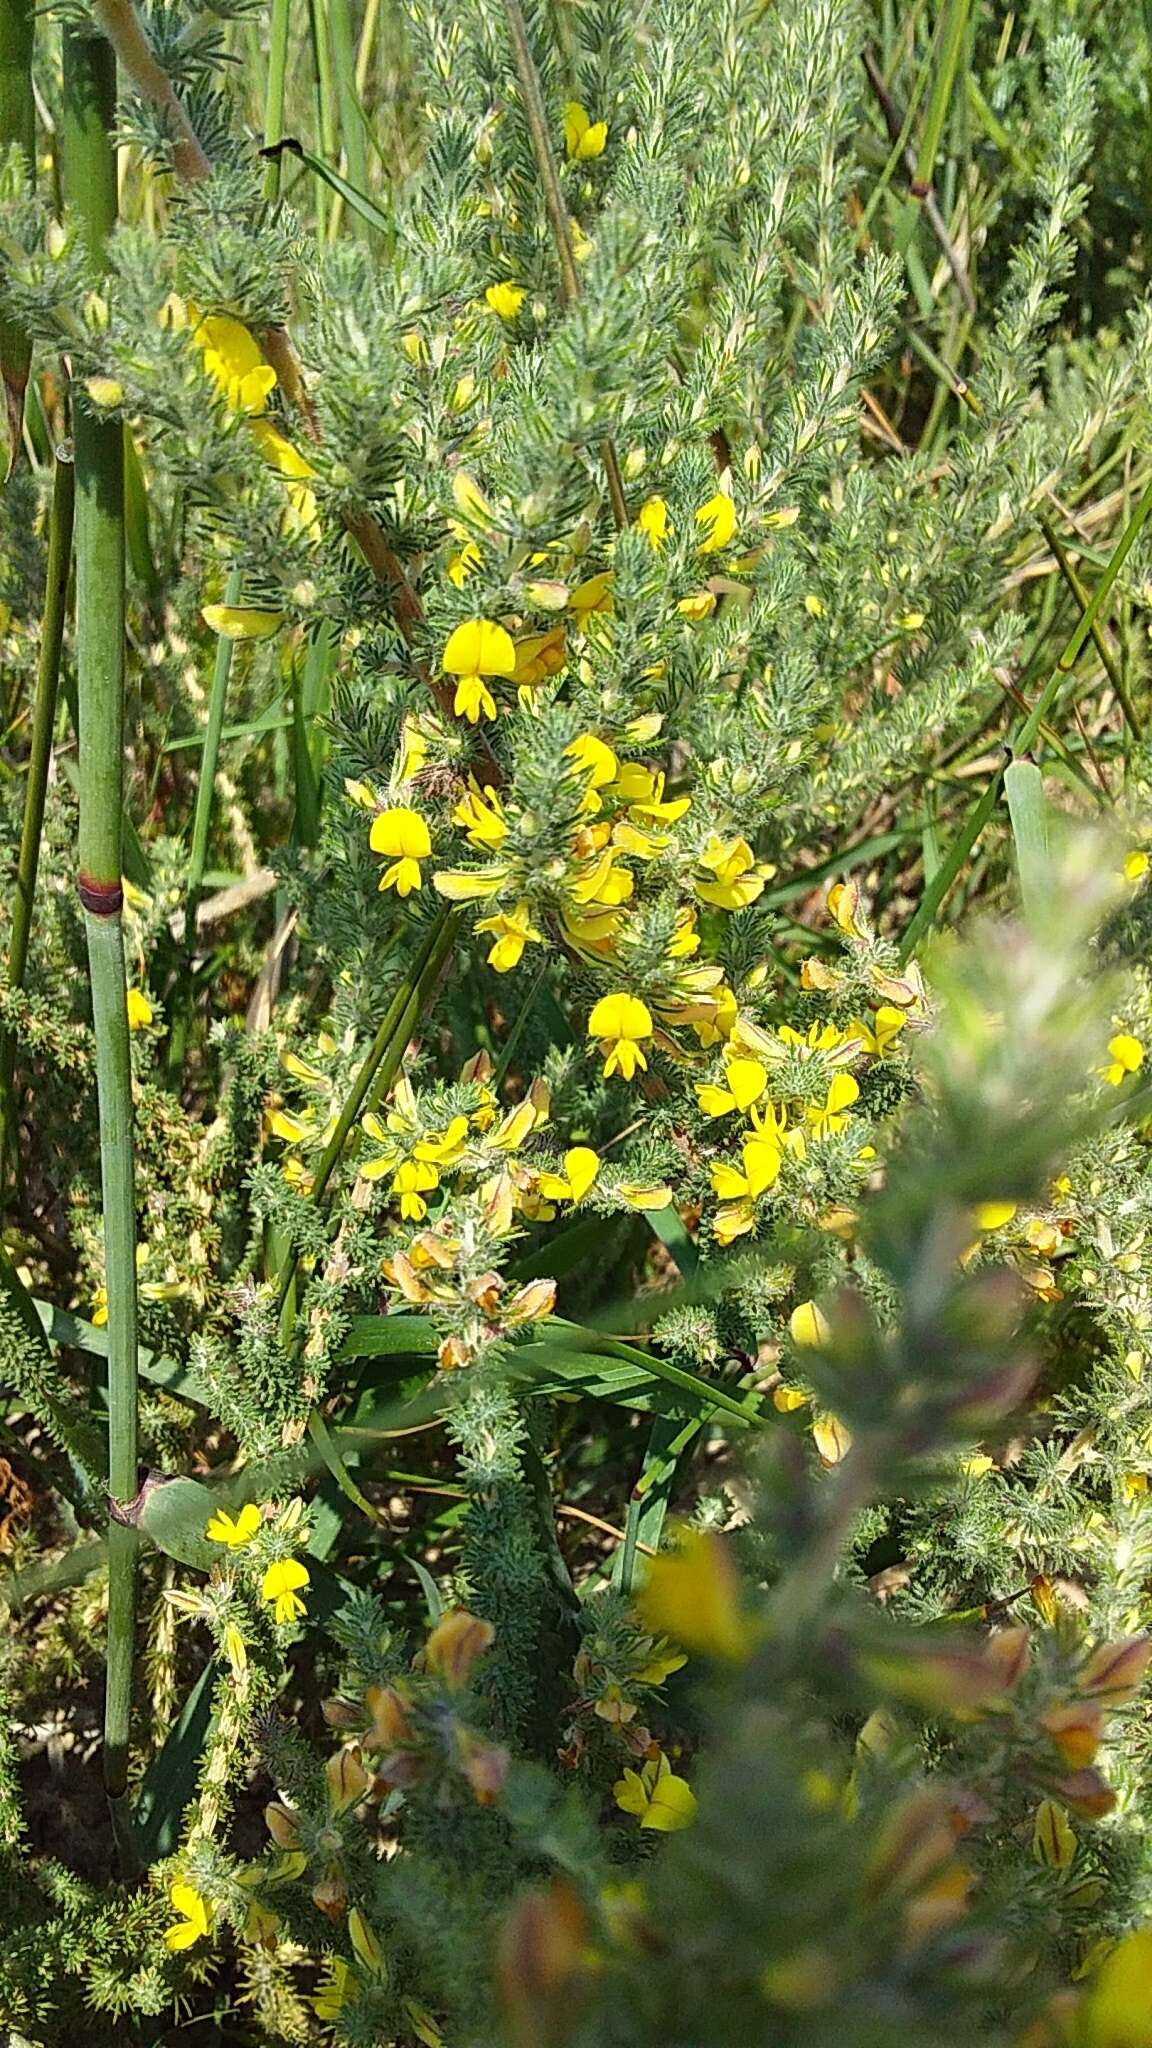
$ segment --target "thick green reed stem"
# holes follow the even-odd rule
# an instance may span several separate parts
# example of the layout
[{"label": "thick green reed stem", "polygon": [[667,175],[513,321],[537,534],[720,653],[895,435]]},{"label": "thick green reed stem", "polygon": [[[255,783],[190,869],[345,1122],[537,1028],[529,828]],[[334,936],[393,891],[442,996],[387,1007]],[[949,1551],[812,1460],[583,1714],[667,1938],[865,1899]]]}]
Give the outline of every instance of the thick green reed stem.
[{"label": "thick green reed stem", "polygon": [[[124,745],[125,580],[123,427],[96,419],[80,401],[74,416],[76,487],[76,636],[79,715],[79,888],[87,937],[96,1056],[108,1319],[109,1494],[113,1502],[129,1502],[137,1492],[137,1318],[132,1086],[122,921],[121,861]],[[116,166],[110,135],[115,113],[116,62],[108,42],[67,29],[64,38],[63,168],[66,209],[85,240],[94,271],[106,264],[106,242],[116,218]],[[123,1856],[131,1841],[126,1801],[135,1618],[135,1532],[112,1518],[109,1528],[109,1608],[103,1768],[105,1786]]]},{"label": "thick green reed stem", "polygon": [[[7,968],[7,986],[15,991],[23,986],[27,962],[57,700],[72,545],[74,498],[74,467],[71,447],[57,449],[49,524],[47,568],[30,751],[27,762],[21,839]],[[14,1080],[15,1048],[10,1033],[0,1034],[0,1196],[4,1189],[15,1120]]]},{"label": "thick green reed stem", "polygon": [[[16,144],[25,158],[30,183],[34,174],[35,142],[35,104],[32,87],[34,0],[2,0],[0,7],[0,159]],[[8,474],[16,464],[21,446],[25,395],[31,352],[29,339],[21,328],[4,319],[0,324],[0,375],[3,381],[8,431]]]},{"label": "thick green reed stem", "polygon": [[[289,29],[290,0],[272,0],[264,121],[264,142],[266,147],[280,141],[283,136]],[[281,159],[279,155],[268,158],[264,182],[264,197],[273,203],[280,197]]]}]

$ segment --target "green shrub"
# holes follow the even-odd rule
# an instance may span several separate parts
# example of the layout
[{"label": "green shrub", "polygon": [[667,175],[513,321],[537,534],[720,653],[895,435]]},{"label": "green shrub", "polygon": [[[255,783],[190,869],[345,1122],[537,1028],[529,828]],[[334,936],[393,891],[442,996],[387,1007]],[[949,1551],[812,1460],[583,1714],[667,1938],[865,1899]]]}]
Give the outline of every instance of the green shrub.
[{"label": "green shrub", "polygon": [[0,505],[6,982],[0,993],[0,1355],[10,1643],[0,1668],[0,2021],[22,2042],[166,2040],[579,2044],[1148,2048],[1151,1757],[1145,1704],[1152,1299],[1148,1101],[1147,392],[1152,360],[1140,208],[1116,158],[1145,30],[1119,9],[893,11],[838,4],[462,5],[60,5],[41,17],[12,0],[0,36],[0,339],[14,466]]}]

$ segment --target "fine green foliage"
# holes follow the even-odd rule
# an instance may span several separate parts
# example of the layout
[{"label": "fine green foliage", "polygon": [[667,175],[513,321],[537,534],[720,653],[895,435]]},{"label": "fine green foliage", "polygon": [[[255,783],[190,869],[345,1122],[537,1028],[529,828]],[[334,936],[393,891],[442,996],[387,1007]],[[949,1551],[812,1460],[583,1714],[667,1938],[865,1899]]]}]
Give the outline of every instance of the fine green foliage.
[{"label": "fine green foliage", "polygon": [[1152,1570],[1152,1095],[1149,424],[1152,324],[1143,217],[1147,25],[1112,5],[940,6],[509,0],[61,0],[0,34],[0,336],[13,472],[0,497],[0,946],[0,1596],[13,1619],[0,1660],[0,2030],[35,2048],[211,2031],[221,2041],[537,2048],[888,2048],[1152,2048],[1148,1581]]}]

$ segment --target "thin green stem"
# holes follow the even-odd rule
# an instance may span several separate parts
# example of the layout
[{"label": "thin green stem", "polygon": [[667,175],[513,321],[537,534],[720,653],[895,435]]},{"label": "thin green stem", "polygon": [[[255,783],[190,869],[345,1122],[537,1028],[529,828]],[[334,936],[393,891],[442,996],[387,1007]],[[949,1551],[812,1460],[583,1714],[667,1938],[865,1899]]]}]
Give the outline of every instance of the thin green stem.
[{"label": "thin green stem", "polygon": [[[291,0],[272,0],[264,122],[264,144],[266,148],[280,141],[283,135],[289,23]],[[264,182],[264,198],[273,203],[280,198],[282,156],[276,155],[267,158]]]},{"label": "thin green stem", "polygon": [[940,33],[939,51],[932,91],[917,157],[912,189],[915,197],[922,199],[931,191],[936,161],[953,92],[955,78],[967,28],[970,0],[945,0],[945,11]]},{"label": "thin green stem", "polygon": [[[195,947],[196,915],[206,870],[216,776],[227,705],[228,690],[235,642],[221,634],[217,642],[193,819],[191,844],[188,863],[184,938],[185,948],[190,955]],[[228,578],[224,600],[226,606],[235,607],[242,601],[243,573],[235,568]]]},{"label": "thin green stem", "polygon": [[[1093,620],[1091,630],[1093,642],[1114,690],[1124,716],[1136,740],[1142,739],[1142,727],[1126,688],[1117,663],[1097,621]],[[1089,603],[1088,593],[1068,555],[1052,522],[1043,512],[1037,517],[1041,531],[1057,562],[1061,574],[1083,612],[1087,610]]]},{"label": "thin green stem", "polygon": [[[425,1006],[426,1001],[455,940],[460,913],[454,909],[441,910],[429,928],[414,963],[388,1007],[341,1110],[337,1123],[319,1162],[310,1195],[312,1205],[322,1206],[351,1132],[363,1110],[386,1093],[398,1071],[406,1046]],[[290,1251],[279,1276],[278,1312],[282,1312],[295,1280],[297,1261],[295,1253]]]},{"label": "thin green stem", "polygon": [[[331,68],[328,23],[325,0],[309,0],[309,20],[316,88],[316,120],[321,156],[331,162],[338,156],[337,128]],[[323,239],[328,231],[325,220],[325,202],[323,192],[316,191],[316,234]]]},{"label": "thin green stem", "polygon": [[[23,987],[27,963],[58,692],[61,656],[71,561],[74,505],[74,467],[71,447],[63,446],[56,451],[53,491],[49,520],[48,555],[30,750],[26,770],[22,829],[7,967],[7,986],[14,991]],[[6,1182],[7,1148],[12,1136],[15,1112],[13,1092],[15,1049],[10,1033],[0,1036],[0,1194]]]},{"label": "thin green stem", "polygon": [[[108,1320],[109,1493],[114,1502],[129,1503],[137,1491],[137,1319],[132,1084],[122,920],[121,850],[124,783],[125,549],[123,432],[120,423],[99,420],[81,404],[75,410],[76,641],[79,718],[79,888],[87,937],[96,1056]],[[106,266],[106,241],[116,219],[116,163],[110,135],[115,121],[116,60],[109,42],[64,28],[63,166],[66,204],[96,272]],[[103,1773],[122,1856],[131,1853],[127,1797],[135,1618],[136,1532],[113,1518],[109,1526],[109,1599]]]},{"label": "thin green stem", "polygon": [[[1148,482],[1097,585],[1083,609],[1029,715],[1012,735],[1011,752],[1015,757],[1030,752],[1041,734],[1048,711],[1102,614],[1115,581],[1152,510],[1152,481]],[[997,805],[1003,781],[1003,767],[993,777],[936,872],[904,934],[901,947],[901,960],[909,960],[922,933],[932,922]]]},{"label": "thin green stem", "polygon": [[[32,86],[34,34],[34,0],[4,0],[0,8],[0,161],[14,145],[24,156],[29,185],[35,173],[35,104]],[[10,476],[20,453],[23,425],[24,401],[31,355],[31,342],[21,325],[0,319],[0,375],[3,381],[8,431],[7,472]]]},{"label": "thin green stem", "polygon": [[[366,194],[369,182],[365,127],[356,79],[357,52],[349,0],[328,0],[328,18],[332,64],[346,171],[349,182]],[[338,199],[330,221],[330,233],[334,236],[339,225],[341,205]],[[371,232],[362,216],[356,215],[358,231],[366,239]]]},{"label": "thin green stem", "polygon": [[1030,715],[1014,741],[1014,752],[1021,753],[1029,751],[1035,742],[1042,724],[1062,683],[1070,672],[1099,619],[1117,578],[1152,510],[1152,480],[1146,486],[1098,583],[1066,643],[1048,680],[1034,704]]},{"label": "thin green stem", "polygon": [[[570,308],[581,294],[567,207],[562,193],[543,92],[519,0],[504,0],[504,9],[528,127],[542,187],[545,206],[557,254],[563,303]],[[601,445],[601,454],[613,517],[617,528],[623,530],[630,522],[621,469],[613,442],[607,437]]]},{"label": "thin green stem", "polygon": [[[216,780],[235,642],[222,634],[217,641],[193,816],[191,843],[188,860],[184,915],[184,943],[185,965],[182,992],[186,1000],[174,1019],[167,1051],[168,1077],[173,1089],[179,1088],[195,995],[192,965],[196,949],[197,915],[206,871]],[[225,588],[225,603],[231,606],[240,603],[243,589],[243,572],[232,570]]]}]

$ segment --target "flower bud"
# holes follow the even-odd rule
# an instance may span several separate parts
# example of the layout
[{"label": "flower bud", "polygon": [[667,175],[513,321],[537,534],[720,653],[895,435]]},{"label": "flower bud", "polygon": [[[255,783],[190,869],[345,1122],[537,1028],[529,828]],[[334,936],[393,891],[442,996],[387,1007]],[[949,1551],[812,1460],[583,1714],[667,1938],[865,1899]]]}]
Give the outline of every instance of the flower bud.
[{"label": "flower bud", "polygon": [[1130,1702],[1137,1694],[1152,1654],[1152,1636],[1134,1635],[1101,1646],[1093,1653],[1080,1675],[1077,1688],[1080,1693],[1100,1699],[1109,1708]]},{"label": "flower bud", "polygon": [[508,1772],[509,1756],[505,1747],[490,1742],[465,1728],[458,1728],[456,1735],[457,1761],[478,1805],[486,1807],[494,1805],[502,1793]]},{"label": "flower bud", "polygon": [[1039,1722],[1051,1739],[1063,1762],[1075,1771],[1093,1762],[1098,1748],[1102,1729],[1102,1708],[1086,1701],[1055,1705],[1039,1715]]},{"label": "flower bud", "polygon": [[264,1810],[265,1821],[272,1838],[280,1848],[291,1851],[299,1848],[298,1817],[292,1810],[279,1803],[270,1803]]},{"label": "flower bud", "polygon": [[512,1906],[501,1931],[497,1953],[497,1978],[500,1996],[515,2048],[554,2048],[570,2035],[579,2016],[579,1995],[586,1972],[587,1920],[583,1905],[569,1881],[561,1877],[544,1890],[525,1895]]},{"label": "flower bud", "polygon": [[1089,1819],[1101,1818],[1112,1810],[1116,1802],[1116,1795],[1097,1768],[1087,1767],[1056,1781],[1054,1789],[1059,1798],[1076,1814]]},{"label": "flower bud", "polygon": [[362,1798],[368,1789],[369,1779],[357,1748],[348,1747],[340,1750],[327,1761],[325,1775],[332,1810],[339,1814]]},{"label": "flower bud", "polygon": [[451,1690],[458,1690],[467,1683],[473,1665],[494,1641],[495,1632],[491,1624],[460,1607],[445,1614],[427,1639],[423,1653],[424,1668],[442,1679]]},{"label": "flower bud", "polygon": [[1076,1854],[1076,1836],[1061,1806],[1051,1798],[1045,1798],[1039,1805],[1035,1817],[1032,1840],[1032,1853],[1035,1860],[1046,1867],[1064,1870],[1070,1866]]},{"label": "flower bud", "polygon": [[318,1909],[334,1922],[338,1922],[343,1916],[347,1904],[348,1894],[346,1882],[338,1869],[332,1868],[312,1887],[311,1898]]}]

